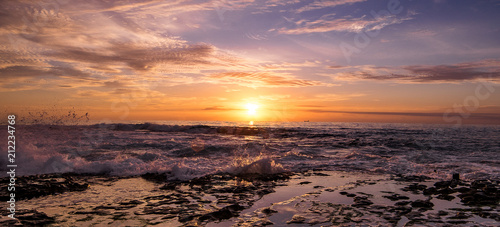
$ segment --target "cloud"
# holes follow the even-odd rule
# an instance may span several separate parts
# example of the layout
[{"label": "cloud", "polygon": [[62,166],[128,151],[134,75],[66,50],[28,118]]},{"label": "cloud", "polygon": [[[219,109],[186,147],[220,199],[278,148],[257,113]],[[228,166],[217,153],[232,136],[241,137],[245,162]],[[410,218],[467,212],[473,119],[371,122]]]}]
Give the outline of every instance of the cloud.
[{"label": "cloud", "polygon": [[210,75],[208,79],[214,79],[220,82],[226,83],[237,84],[241,86],[254,87],[297,87],[318,86],[327,85],[323,83],[318,81],[298,79],[288,74],[284,73],[260,72],[226,72],[224,73],[219,73]]},{"label": "cloud", "polygon": [[0,68],[0,73],[3,79],[27,78],[36,77],[55,77],[66,76],[80,78],[87,78],[91,76],[89,74],[72,68],[58,67],[54,66],[45,68],[41,67],[25,66],[8,66],[10,67]]},{"label": "cloud", "polygon": [[359,93],[353,93],[351,94],[324,94],[316,95],[315,98],[320,100],[323,101],[333,102],[340,101],[350,100],[354,98],[366,96],[365,94]]},{"label": "cloud", "polygon": [[408,82],[417,83],[429,83],[452,82],[474,81],[475,80],[486,79],[492,81],[500,81],[500,61],[491,59],[487,60],[447,65],[413,65],[398,67],[372,67],[374,66],[360,67],[363,69],[349,72],[341,73],[335,78],[342,80],[367,80],[390,81]]},{"label": "cloud", "polygon": [[394,15],[388,15],[371,19],[364,16],[359,18],[342,18],[332,19],[330,14],[330,16],[320,18],[316,20],[310,21],[306,21],[302,20],[295,22],[295,28],[282,28],[278,30],[279,33],[284,34],[292,34],[296,35],[300,34],[319,33],[329,32],[333,31],[342,32],[353,32],[368,31],[379,30],[387,26],[395,24],[399,24],[407,20],[413,19],[410,15],[402,18],[398,18]]},{"label": "cloud", "polygon": [[[245,70],[256,63],[236,56],[207,43],[189,43],[181,38],[170,35],[159,26],[146,23],[160,21],[171,15],[200,10],[213,10],[221,6],[219,1],[208,2],[186,1],[147,1],[139,2],[121,1],[81,3],[77,2],[70,4],[65,2],[39,3],[20,1],[9,1],[0,8],[0,42],[4,43],[0,48],[0,72],[4,80],[0,82],[0,86],[19,89],[37,89],[35,82],[26,87],[20,83],[27,78],[41,78],[59,83],[64,83],[66,88],[82,87],[77,80],[92,80],[96,83],[85,83],[86,89],[115,88],[124,85],[110,82],[129,77],[135,79],[127,82],[127,85],[133,86],[143,80],[161,80],[165,86],[186,83],[192,83],[205,72],[213,73],[218,70]],[[253,1],[243,0],[237,3],[231,2],[226,10],[240,10]],[[52,86],[51,89],[62,87]],[[149,18],[154,15],[158,18]],[[109,81],[104,83],[99,81]]]},{"label": "cloud", "polygon": [[202,110],[213,111],[229,111],[236,110],[240,110],[242,109],[226,108],[222,106],[212,106],[210,107],[205,108]]},{"label": "cloud", "polygon": [[315,1],[305,6],[300,8],[295,12],[300,13],[307,11],[310,11],[319,9],[328,8],[334,7],[342,5],[358,3],[359,2],[363,2],[367,0],[333,0],[329,1]]},{"label": "cloud", "polygon": [[[165,65],[174,66],[182,66],[205,65],[216,64],[208,58],[214,57],[215,49],[212,45],[204,44],[185,45],[178,47],[173,47],[151,46],[143,44],[129,43],[119,45],[117,44],[103,50],[88,50],[76,47],[65,47],[49,55],[60,60],[73,60],[71,61],[90,63],[98,67],[104,67],[111,63],[121,65],[123,64],[136,71],[149,71],[159,66]],[[101,54],[104,52],[109,54]]]},{"label": "cloud", "polygon": [[[340,111],[320,109],[309,109],[303,111],[318,113],[337,113],[350,114],[371,115],[394,116],[419,117],[426,117],[443,118],[445,112],[378,112],[346,111]],[[487,120],[491,120],[498,121],[500,118],[500,113],[494,113],[474,112],[467,118],[470,119]],[[454,113],[456,112],[447,114],[447,118],[453,117],[464,118],[460,113]]]}]

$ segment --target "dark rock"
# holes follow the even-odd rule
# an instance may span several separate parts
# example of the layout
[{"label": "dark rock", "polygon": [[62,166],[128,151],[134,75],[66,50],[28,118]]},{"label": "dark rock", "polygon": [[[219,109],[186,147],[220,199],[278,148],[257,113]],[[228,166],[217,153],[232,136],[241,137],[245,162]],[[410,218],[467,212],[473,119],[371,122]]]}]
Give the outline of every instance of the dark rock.
[{"label": "dark rock", "polygon": [[166,184],[159,188],[162,190],[174,190],[180,185],[179,182],[170,182]]},{"label": "dark rock", "polygon": [[456,197],[449,195],[446,194],[442,194],[436,197],[437,198],[443,200],[445,200],[450,201],[454,199]]},{"label": "dark rock", "polygon": [[156,183],[164,183],[167,179],[167,173],[146,173],[140,176],[142,177],[142,178],[149,181]]},{"label": "dark rock", "polygon": [[275,213],[279,212],[275,210],[268,207],[268,208],[263,209],[262,212],[267,215],[274,213]]},{"label": "dark rock", "polygon": [[401,216],[397,215],[384,214],[383,216],[382,214],[382,218],[383,218],[391,223],[395,224],[396,223],[401,219]]},{"label": "dark rock", "polygon": [[456,188],[455,190],[461,193],[465,193],[470,191],[471,189],[467,187],[458,187],[460,188]]},{"label": "dark rock", "polygon": [[320,172],[313,172],[313,175],[318,176],[330,176],[330,175]]},{"label": "dark rock", "polygon": [[457,191],[448,187],[445,188],[441,189],[437,191],[437,194],[441,194],[446,195],[452,194],[456,192]]},{"label": "dark rock", "polygon": [[467,219],[471,217],[472,215],[467,214],[463,212],[459,212],[454,215],[455,216],[448,217],[448,219]]},{"label": "dark rock", "polygon": [[415,200],[417,201],[413,201],[411,204],[412,207],[416,207],[421,208],[430,209],[435,205],[432,202],[424,200]]},{"label": "dark rock", "polygon": [[198,217],[202,216],[200,214],[192,213],[186,213],[184,214],[179,214],[178,219],[179,222],[187,222],[192,220],[197,217]]},{"label": "dark rock", "polygon": [[445,216],[449,214],[448,212],[441,210],[439,212],[438,210],[438,215],[441,216]]},{"label": "dark rock", "polygon": [[451,181],[439,181],[435,183],[434,186],[438,189],[440,189],[450,187],[451,183]]},{"label": "dark rock", "polygon": [[460,189],[463,193],[459,194],[458,197],[461,198],[461,202],[467,205],[473,206],[492,205],[498,205],[500,200],[500,194],[498,191],[498,186],[489,181],[483,180],[479,180],[472,182],[470,190]]},{"label": "dark rock", "polygon": [[257,192],[258,195],[261,196],[275,192],[275,190],[271,188],[265,188],[263,189],[262,189],[258,191]]},{"label": "dark rock", "polygon": [[412,212],[407,213],[405,216],[409,219],[414,220],[412,219],[416,219],[424,215],[420,212],[416,211],[412,211]]},{"label": "dark rock", "polygon": [[384,196],[383,197],[388,199],[392,201],[404,200],[408,200],[409,198],[410,197],[400,195],[398,194],[392,194],[394,195],[386,196],[388,195]]},{"label": "dark rock", "polygon": [[49,225],[55,223],[55,219],[52,217],[47,216],[45,213],[37,211],[38,210],[17,210],[16,215],[17,219],[25,226],[44,226]]},{"label": "dark rock", "polygon": [[298,183],[301,185],[313,183],[309,181],[305,181]]},{"label": "dark rock", "polygon": [[232,204],[234,205],[227,206],[219,210],[203,215],[199,218],[200,221],[211,220],[213,221],[218,220],[230,219],[230,218],[238,216],[238,211],[240,211],[246,208],[238,204]]},{"label": "dark rock", "polygon": [[130,200],[132,201],[124,202],[120,202],[120,205],[136,205],[144,203],[143,201],[135,200]]},{"label": "dark rock", "polygon": [[290,220],[285,223],[290,224],[299,224],[304,223],[306,219],[303,217],[299,215],[294,215],[291,220]]},{"label": "dark rock", "polygon": [[[81,176],[77,174],[71,174],[68,173],[64,174],[48,174],[25,176],[17,176],[16,181],[16,200],[22,200],[35,198],[49,195],[60,194],[65,192],[78,191],[84,191],[89,187],[89,183],[83,182],[87,176]],[[0,200],[6,201],[10,199],[7,192],[8,183],[0,186]],[[8,182],[8,178],[1,178],[2,182]]]},{"label": "dark rock", "polygon": [[405,176],[399,175],[398,177],[393,180],[397,181],[414,182],[423,182],[427,180],[432,179],[432,178],[425,176],[419,176],[415,175]]},{"label": "dark rock", "polygon": [[424,195],[430,195],[437,194],[437,189],[434,187],[429,187],[431,188],[424,189],[423,192]]},{"label": "dark rock", "polygon": [[411,201],[401,201],[394,204],[397,206],[405,206],[411,203]]},{"label": "dark rock", "polygon": [[356,207],[363,207],[368,206],[373,204],[373,202],[369,200],[368,199],[367,197],[363,196],[356,196],[354,199],[354,204],[351,206]]}]

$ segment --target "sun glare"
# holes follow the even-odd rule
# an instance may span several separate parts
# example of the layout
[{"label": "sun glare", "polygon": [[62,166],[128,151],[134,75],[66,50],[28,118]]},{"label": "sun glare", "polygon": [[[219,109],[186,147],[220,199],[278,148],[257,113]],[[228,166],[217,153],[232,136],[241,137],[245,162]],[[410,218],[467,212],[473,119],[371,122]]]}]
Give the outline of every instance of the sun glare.
[{"label": "sun glare", "polygon": [[251,115],[256,115],[258,107],[258,105],[253,103],[247,103],[246,106],[247,111],[248,109],[248,114]]}]

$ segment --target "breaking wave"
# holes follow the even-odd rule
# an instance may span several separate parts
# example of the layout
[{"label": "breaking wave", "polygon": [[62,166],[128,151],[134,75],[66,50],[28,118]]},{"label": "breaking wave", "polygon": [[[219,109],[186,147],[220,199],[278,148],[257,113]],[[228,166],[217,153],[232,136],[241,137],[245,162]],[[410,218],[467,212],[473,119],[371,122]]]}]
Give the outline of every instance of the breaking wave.
[{"label": "breaking wave", "polygon": [[[144,123],[132,124],[56,125],[17,125],[16,130],[16,158],[19,174],[26,175],[60,172],[99,173],[117,175],[136,175],[152,172],[169,172],[173,178],[183,180],[218,172],[227,172],[236,174],[255,173],[260,174],[313,169],[336,170],[390,174],[401,174],[424,175],[440,178],[446,178],[457,171],[465,178],[476,179],[483,178],[500,179],[500,162],[498,155],[500,148],[500,126],[469,126],[461,128],[433,125],[364,124],[354,123],[296,123],[251,127],[243,125],[236,126],[232,123],[221,124],[220,122],[194,122],[188,125]],[[6,156],[0,156],[0,169],[5,170],[7,163]],[[8,135],[2,130],[0,135],[3,139]],[[6,144],[1,144],[0,149],[7,150]]]}]

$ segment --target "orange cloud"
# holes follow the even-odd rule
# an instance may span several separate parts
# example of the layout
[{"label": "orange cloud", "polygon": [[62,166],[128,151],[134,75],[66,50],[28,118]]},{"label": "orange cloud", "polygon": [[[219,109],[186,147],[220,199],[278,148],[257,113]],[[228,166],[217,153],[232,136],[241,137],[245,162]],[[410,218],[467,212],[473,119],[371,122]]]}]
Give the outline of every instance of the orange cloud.
[{"label": "orange cloud", "polygon": [[412,65],[397,67],[377,67],[369,66],[363,67],[359,70],[349,72],[341,73],[335,78],[342,80],[367,80],[392,81],[418,83],[434,83],[470,81],[482,79],[487,79],[491,81],[500,81],[500,61],[495,59],[474,62],[469,62],[447,65]]},{"label": "orange cloud", "polygon": [[219,82],[228,83],[232,83],[237,84],[241,86],[254,87],[296,87],[317,86],[326,85],[326,84],[318,81],[298,79],[288,74],[282,73],[260,72],[226,72],[210,75],[209,78],[218,80]]}]

